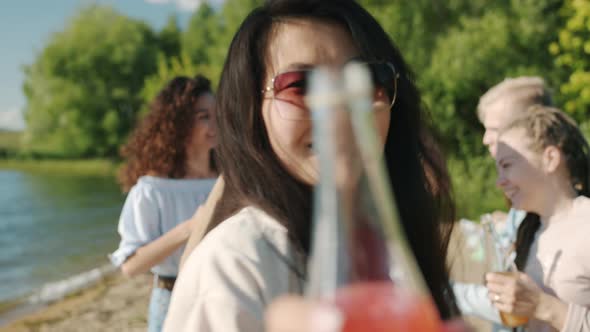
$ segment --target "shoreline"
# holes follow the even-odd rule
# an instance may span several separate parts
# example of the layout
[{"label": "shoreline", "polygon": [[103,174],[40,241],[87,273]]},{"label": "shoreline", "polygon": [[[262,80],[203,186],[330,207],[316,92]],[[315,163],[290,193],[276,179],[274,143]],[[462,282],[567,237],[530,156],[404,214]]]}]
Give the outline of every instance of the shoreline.
[{"label": "shoreline", "polygon": [[22,332],[43,331],[81,331],[96,332],[109,330],[118,331],[145,331],[147,326],[147,311],[152,280],[152,276],[148,274],[138,276],[130,280],[117,273],[112,273],[86,288],[85,288],[54,302],[27,310],[14,317],[7,317],[6,325],[0,325],[0,331]]},{"label": "shoreline", "polygon": [[[0,332],[31,332],[35,331],[52,332],[82,332],[123,331],[138,332],[147,330],[147,314],[152,282],[152,274],[145,274],[129,279],[124,277],[118,272],[105,275],[94,283],[64,298],[38,308],[21,316],[17,317],[6,325],[0,325]],[[472,249],[467,247],[465,234],[457,226],[457,231],[453,235],[449,252],[451,259],[452,274],[455,280],[469,282],[481,282],[481,276],[485,268],[480,262],[475,262],[471,257]],[[471,317],[463,317],[476,331],[491,331],[490,323]]]},{"label": "shoreline", "polygon": [[120,162],[116,162],[106,159],[32,159],[10,158],[0,158],[0,170],[11,171],[19,171],[23,172],[60,175],[61,174],[86,176],[115,177],[121,164]]}]

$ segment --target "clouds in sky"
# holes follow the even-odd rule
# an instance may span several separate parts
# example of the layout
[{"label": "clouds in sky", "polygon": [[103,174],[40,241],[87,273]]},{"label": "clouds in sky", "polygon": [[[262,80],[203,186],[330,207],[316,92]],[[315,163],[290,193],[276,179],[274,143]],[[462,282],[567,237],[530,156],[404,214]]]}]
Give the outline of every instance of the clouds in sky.
[{"label": "clouds in sky", "polygon": [[17,108],[6,110],[0,110],[0,130],[23,130],[25,127],[25,121],[22,112]]},{"label": "clouds in sky", "polygon": [[168,4],[170,3],[175,4],[178,9],[184,11],[193,11],[199,7],[202,3],[207,2],[214,6],[222,5],[223,0],[145,0],[146,2],[154,4]]}]

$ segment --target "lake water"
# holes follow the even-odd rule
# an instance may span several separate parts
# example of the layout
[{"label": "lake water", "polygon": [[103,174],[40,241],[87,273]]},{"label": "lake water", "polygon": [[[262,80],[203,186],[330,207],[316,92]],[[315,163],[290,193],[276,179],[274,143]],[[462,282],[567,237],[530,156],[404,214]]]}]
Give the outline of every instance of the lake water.
[{"label": "lake water", "polygon": [[108,264],[107,254],[117,248],[119,238],[116,228],[124,197],[113,178],[38,174],[0,170],[0,303],[23,297],[41,289],[45,285],[79,275],[94,268]]}]

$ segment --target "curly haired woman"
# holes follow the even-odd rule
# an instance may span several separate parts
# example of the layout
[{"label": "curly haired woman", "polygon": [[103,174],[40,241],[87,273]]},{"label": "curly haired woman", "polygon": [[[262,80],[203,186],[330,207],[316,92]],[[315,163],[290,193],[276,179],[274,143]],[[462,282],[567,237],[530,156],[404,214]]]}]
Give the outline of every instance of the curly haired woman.
[{"label": "curly haired woman", "polygon": [[110,257],[113,264],[121,268],[123,274],[130,277],[150,270],[154,275],[154,283],[149,308],[148,331],[160,331],[167,311],[171,293],[178,271],[182,249],[188,238],[195,223],[191,217],[197,208],[205,201],[215,181],[216,173],[211,156],[212,147],[215,143],[215,131],[210,119],[215,104],[209,81],[200,75],[192,79],[185,77],[177,77],[170,81],[152,103],[150,111],[130,137],[121,154],[128,161],[120,172],[119,179],[124,191],[129,192],[120,217],[118,229],[121,239],[119,247]]}]

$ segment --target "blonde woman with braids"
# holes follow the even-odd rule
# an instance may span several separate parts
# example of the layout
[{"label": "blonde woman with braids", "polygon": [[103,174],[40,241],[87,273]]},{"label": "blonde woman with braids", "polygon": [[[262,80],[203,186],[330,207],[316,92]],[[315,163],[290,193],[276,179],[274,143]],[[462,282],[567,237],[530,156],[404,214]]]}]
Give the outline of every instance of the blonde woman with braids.
[{"label": "blonde woman with braids", "polygon": [[495,273],[486,274],[486,281],[490,298],[498,310],[530,318],[526,328],[530,331],[590,331],[590,219],[590,171],[589,146],[574,121],[556,108],[536,106],[500,130],[497,148],[498,185],[512,202],[512,207],[529,212],[518,230],[516,263],[521,271],[516,278]]},{"label": "blonde woman with braids", "polygon": [[[552,99],[549,87],[541,77],[533,76],[523,76],[512,78],[507,78],[494,86],[481,96],[477,108],[477,115],[485,130],[482,140],[483,144],[487,147],[491,157],[496,159],[498,133],[500,129],[521,115],[529,108],[536,105],[552,106]],[[492,332],[509,332],[513,330],[503,325],[499,314],[493,304],[489,301],[487,288],[482,284],[454,282],[453,287],[459,308],[463,314],[482,318],[493,323]],[[517,229],[527,213],[511,207],[506,217],[502,222],[502,227],[495,228],[499,239],[499,245],[505,248],[511,247],[516,238]]]}]

